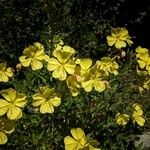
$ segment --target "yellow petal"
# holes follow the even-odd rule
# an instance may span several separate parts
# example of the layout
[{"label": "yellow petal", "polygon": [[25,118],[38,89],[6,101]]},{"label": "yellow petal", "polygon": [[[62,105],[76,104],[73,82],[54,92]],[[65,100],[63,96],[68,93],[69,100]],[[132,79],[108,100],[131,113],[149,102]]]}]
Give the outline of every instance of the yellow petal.
[{"label": "yellow petal", "polygon": [[5,72],[7,76],[12,77],[13,75],[13,69],[9,67],[10,68],[7,68],[6,72]]},{"label": "yellow petal", "polygon": [[0,131],[0,143],[1,145],[6,143],[8,139],[7,138],[6,134]]},{"label": "yellow petal", "polygon": [[50,57],[49,56],[45,54],[44,59],[47,63],[48,62],[50,61]]},{"label": "yellow petal", "polygon": [[41,96],[42,95],[38,93],[32,96],[33,99],[32,104],[32,105],[36,107],[40,106],[40,105],[46,101],[46,99],[45,98]]},{"label": "yellow petal", "polygon": [[75,52],[75,50],[69,46],[68,45],[64,45],[66,46],[63,46],[63,51],[70,53],[72,56]]},{"label": "yellow petal", "polygon": [[124,41],[118,40],[117,40],[115,44],[115,47],[118,48],[126,47],[126,43]]},{"label": "yellow petal", "polygon": [[34,58],[33,58],[31,62],[32,71],[33,70],[37,70],[42,68],[43,66],[42,62]]},{"label": "yellow petal", "polygon": [[92,89],[94,85],[94,81],[93,80],[89,80],[89,81],[82,82],[81,84],[84,89],[86,92],[90,92]]},{"label": "yellow petal", "polygon": [[14,105],[18,106],[19,107],[25,107],[26,103],[27,105],[26,95],[24,94],[17,94],[17,96],[15,100]]},{"label": "yellow petal", "polygon": [[8,101],[14,101],[16,97],[16,91],[14,89],[10,88],[9,89],[3,90],[0,91],[0,94]]},{"label": "yellow petal", "polygon": [[92,64],[92,60],[89,58],[84,58],[86,59],[81,59],[80,65],[81,67],[81,69],[86,70],[90,68]]},{"label": "yellow petal", "polygon": [[1,81],[4,82],[8,82],[9,79],[6,73],[5,72],[1,72],[0,70],[0,83]]},{"label": "yellow petal", "polygon": [[54,108],[52,104],[49,102],[45,102],[41,104],[43,105],[40,106],[40,111],[42,114],[49,113],[53,113],[54,112]]},{"label": "yellow petal", "polygon": [[143,48],[140,46],[138,46],[135,51],[136,51],[136,52],[141,54],[142,53],[148,53],[149,50],[147,48]]},{"label": "yellow petal", "polygon": [[116,38],[110,35],[108,36],[107,37],[107,41],[109,46],[111,46],[115,44],[116,40]]},{"label": "yellow petal", "polygon": [[77,150],[77,145],[78,145],[76,141],[71,137],[69,136],[67,136],[64,138],[65,150]]},{"label": "yellow petal", "polygon": [[67,62],[69,63],[64,64],[64,67],[66,71],[70,74],[74,74],[75,70],[75,63],[72,61]]},{"label": "yellow petal", "polygon": [[52,74],[52,75],[54,78],[58,78],[63,81],[64,80],[66,79],[67,75],[67,74],[64,67],[62,66],[60,66],[60,67],[54,70]]},{"label": "yellow petal", "polygon": [[56,97],[50,100],[54,107],[55,106],[56,107],[60,105],[61,103],[61,99],[58,97]]},{"label": "yellow petal", "polygon": [[146,66],[146,62],[142,60],[137,60],[138,63],[141,69],[142,69]]},{"label": "yellow petal", "polygon": [[94,87],[96,91],[100,92],[104,91],[106,86],[105,86],[104,82],[99,80],[98,78],[95,82],[94,80]]},{"label": "yellow petal", "polygon": [[24,56],[20,56],[19,59],[20,63],[21,61],[22,66],[27,67],[29,66],[31,62],[31,58],[27,58],[29,57],[22,55]]},{"label": "yellow petal", "polygon": [[36,57],[36,52],[34,58],[40,61],[44,60],[45,56],[45,53],[40,54],[40,56],[38,53]]},{"label": "yellow petal", "polygon": [[47,69],[50,71],[53,71],[62,65],[57,61],[59,60],[52,58],[48,61]]},{"label": "yellow petal", "polygon": [[12,105],[11,105],[8,110],[7,112],[7,116],[10,120],[14,120],[18,119],[22,117],[22,110],[16,106]]},{"label": "yellow petal", "polygon": [[145,122],[145,119],[141,116],[139,116],[135,118],[135,120],[139,126],[144,126]]},{"label": "yellow petal", "polygon": [[9,103],[6,101],[2,99],[0,99],[0,116],[4,115],[7,111],[9,107]]},{"label": "yellow petal", "polygon": [[71,133],[75,140],[80,141],[78,142],[82,145],[85,145],[86,143],[86,139],[84,131],[80,128],[75,128],[77,129],[73,128],[71,129]]}]

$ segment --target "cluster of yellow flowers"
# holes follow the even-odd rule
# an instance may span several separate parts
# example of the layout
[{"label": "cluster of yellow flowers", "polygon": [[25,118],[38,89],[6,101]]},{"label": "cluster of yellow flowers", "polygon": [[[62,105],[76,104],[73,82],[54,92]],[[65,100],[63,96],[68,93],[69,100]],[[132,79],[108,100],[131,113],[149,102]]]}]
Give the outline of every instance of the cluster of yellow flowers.
[{"label": "cluster of yellow flowers", "polygon": [[138,64],[141,70],[142,68],[145,72],[145,74],[149,74],[150,76],[150,61],[149,50],[147,48],[143,48],[139,46],[140,47],[137,47],[135,51],[136,51],[136,56]]},{"label": "cluster of yellow flowers", "polygon": [[145,89],[149,89],[150,85],[150,76],[149,78],[150,74],[150,59],[149,50],[147,48],[143,48],[140,46],[138,47],[137,47],[135,51],[136,51],[136,57],[138,65],[137,71],[139,75],[147,75],[148,77],[147,76],[145,82],[144,80],[143,88]]},{"label": "cluster of yellow flowers", "polygon": [[35,70],[40,69],[43,67],[43,63],[44,59],[47,63],[47,69],[52,72],[53,77],[62,81],[66,80],[67,85],[70,90],[72,94],[72,96],[77,96],[79,93],[79,88],[84,88],[85,92],[89,92],[93,89],[94,89],[99,92],[105,91],[107,84],[108,86],[108,82],[104,80],[110,73],[117,75],[118,73],[117,69],[119,68],[119,65],[116,63],[115,58],[105,57],[102,58],[94,64],[90,58],[86,58],[78,59],[74,57],[75,53],[75,50],[69,46],[64,44],[63,40],[59,40],[59,43],[55,44],[55,48],[52,54],[52,55],[51,59],[48,55],[45,54],[43,45],[39,43],[36,43],[32,46],[30,46],[24,49],[23,53],[24,55],[19,58],[20,61],[22,66],[27,67],[31,66],[32,70]]},{"label": "cluster of yellow flowers", "polygon": [[[132,112],[131,117],[133,123],[135,124],[135,122],[140,126],[144,126],[145,120],[143,115],[143,111],[141,107],[138,103],[134,103],[136,104],[133,104],[132,108]],[[130,116],[126,114],[117,113],[116,117],[116,121],[118,125],[122,125],[122,126],[126,125],[129,121],[130,120]]]},{"label": "cluster of yellow flowers", "polygon": [[72,128],[71,131],[72,138],[71,136],[67,136],[64,138],[65,150],[100,150],[100,148],[97,148],[99,144],[99,142],[95,140],[90,139],[90,137],[85,135],[84,131],[80,128]]},{"label": "cluster of yellow flowers", "polygon": [[116,63],[115,58],[105,57],[98,61],[93,65],[92,66],[93,62],[90,58],[84,58],[78,59],[74,57],[75,53],[74,49],[67,45],[63,45],[59,44],[55,45],[55,49],[54,49],[52,58],[50,58],[48,62],[47,69],[52,72],[52,76],[62,81],[66,80],[68,88],[69,88],[72,94],[72,96],[77,96],[79,93],[79,88],[84,88],[85,92],[89,92],[93,89],[94,89],[99,92],[101,92],[105,90],[107,82],[103,79],[111,73],[117,75],[118,71],[117,70],[120,66]]},{"label": "cluster of yellow flowers", "polygon": [[[0,91],[0,93],[3,98],[4,99],[0,99],[0,117],[1,115],[0,122],[0,144],[5,144],[7,142],[7,138],[6,133],[10,134],[11,133],[14,131],[14,126],[13,128],[14,120],[20,119],[22,116],[22,108],[24,108],[27,103],[26,97],[25,94],[17,93],[14,89],[10,88],[9,89],[3,90]],[[5,115],[6,113],[6,117]]]},{"label": "cluster of yellow flowers", "polygon": [[[119,66],[115,59],[117,57],[103,57],[95,62],[94,62],[89,58],[79,58],[81,59],[75,57],[75,50],[69,46],[65,45],[63,41],[59,39],[57,44],[54,45],[54,50],[51,57],[47,55],[44,51],[44,46],[40,43],[37,42],[24,49],[23,55],[19,57],[20,65],[24,67],[30,67],[34,71],[43,68],[44,64],[47,64],[47,69],[52,73],[52,77],[60,80],[61,81],[66,81],[68,88],[73,96],[77,96],[80,92],[79,89],[82,88],[87,92],[94,90],[100,92],[104,91],[109,85],[107,78],[110,74],[117,75],[118,73]],[[14,126],[15,120],[22,118],[22,109],[27,105],[26,95],[18,92],[11,88],[8,89],[2,90],[1,89],[0,93],[3,98],[0,101],[0,144],[5,144],[7,141],[7,134],[11,134],[14,130]],[[59,94],[55,92],[54,88],[51,88],[47,86],[40,86],[34,95],[32,95],[32,105],[43,114],[48,113],[53,113],[55,108],[61,104],[61,98]],[[71,131],[72,137],[67,135],[64,139],[65,149],[68,150],[83,150],[87,149],[92,150],[100,150],[100,148],[97,148],[99,144],[96,140],[92,140],[87,136],[81,128],[72,128]],[[114,46],[118,49],[123,48],[129,45],[133,44],[129,35],[128,31],[124,28],[113,28],[111,34],[107,36],[107,41],[109,46]],[[140,47],[136,48],[136,56],[138,64],[141,69],[146,69],[146,73],[150,75],[150,59],[148,49]],[[144,126],[145,120],[143,116],[143,110],[139,104],[135,103],[133,106],[131,117],[134,124],[136,122],[139,126]],[[9,77],[13,77],[13,68],[7,67],[6,63],[0,63],[0,82],[9,82]],[[130,116],[126,114],[117,113],[116,118],[117,124],[122,125],[126,125],[130,119]],[[149,84],[150,80],[146,82]]]}]

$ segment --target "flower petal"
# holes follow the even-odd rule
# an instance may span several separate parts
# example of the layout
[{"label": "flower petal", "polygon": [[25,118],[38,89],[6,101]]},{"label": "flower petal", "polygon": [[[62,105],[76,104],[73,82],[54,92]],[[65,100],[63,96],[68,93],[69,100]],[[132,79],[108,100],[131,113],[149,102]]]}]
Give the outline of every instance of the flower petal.
[{"label": "flower petal", "polygon": [[81,84],[84,89],[86,92],[90,92],[92,90],[94,82],[93,80],[89,80],[87,81],[81,83]]},{"label": "flower petal", "polygon": [[6,134],[5,133],[0,131],[0,144],[5,144],[7,141],[8,140]]},{"label": "flower petal", "polygon": [[36,94],[35,94],[31,97],[33,98],[32,105],[36,107],[40,106],[40,105],[46,101],[47,100],[43,97],[42,96],[42,95],[38,93]]},{"label": "flower petal", "polygon": [[75,128],[77,129],[73,128],[71,129],[71,133],[75,140],[76,138],[77,142],[78,140],[81,145],[85,145],[86,141],[86,139],[84,131],[80,128]]},{"label": "flower petal", "polygon": [[4,115],[7,111],[9,107],[9,103],[6,101],[2,99],[0,99],[0,116]]},{"label": "flower petal", "polygon": [[54,112],[54,108],[52,104],[53,103],[47,102],[46,102],[42,103],[42,105],[40,107],[40,111],[42,114],[49,113],[53,113]]},{"label": "flower petal", "polygon": [[25,94],[17,94],[17,96],[15,100],[14,105],[18,106],[19,107],[24,107],[26,104],[27,103],[26,96]]},{"label": "flower petal", "polygon": [[7,116],[10,120],[14,120],[18,119],[22,117],[22,110],[16,106],[12,105],[11,105],[8,110],[7,112]]},{"label": "flower petal", "polygon": [[31,62],[32,71],[33,70],[37,70],[42,68],[43,66],[42,62],[34,58],[33,58]]},{"label": "flower petal", "polygon": [[75,141],[72,137],[68,136],[67,136],[64,138],[65,150],[76,150],[77,148],[77,144],[78,146],[77,141]]},{"label": "flower petal", "polygon": [[61,99],[58,97],[56,97],[50,100],[54,107],[55,106],[56,107],[60,105],[61,103]]},{"label": "flower petal", "polygon": [[8,101],[14,101],[16,97],[16,91],[14,89],[10,88],[9,89],[3,90],[0,91],[0,94]]},{"label": "flower petal", "polygon": [[52,58],[48,61],[47,69],[50,71],[53,71],[62,65],[57,61],[59,60]]},{"label": "flower petal", "polygon": [[28,58],[28,57],[24,55],[19,57],[19,61],[21,62],[22,66],[27,67],[29,66],[31,62],[31,58]]},{"label": "flower petal", "polygon": [[67,74],[63,66],[59,67],[53,71],[52,75],[54,78],[58,78],[63,81],[64,80],[66,79],[67,75]]}]

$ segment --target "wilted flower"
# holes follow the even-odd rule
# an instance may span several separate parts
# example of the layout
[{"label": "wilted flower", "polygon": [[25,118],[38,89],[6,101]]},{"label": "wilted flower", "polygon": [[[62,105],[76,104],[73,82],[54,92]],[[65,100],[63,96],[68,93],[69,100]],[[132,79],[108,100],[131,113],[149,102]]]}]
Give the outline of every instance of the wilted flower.
[{"label": "wilted flower", "polygon": [[113,59],[115,58],[106,57],[102,57],[100,61],[96,61],[97,66],[98,70],[102,71],[103,70],[108,77],[109,73],[114,73],[112,74],[116,75],[118,74],[118,70],[116,70],[120,67],[119,66],[115,60]]},{"label": "wilted flower", "polygon": [[14,121],[9,120],[3,117],[1,117],[0,120],[0,144],[5,144],[7,142],[8,138],[7,139],[7,134],[11,134],[14,130]]}]

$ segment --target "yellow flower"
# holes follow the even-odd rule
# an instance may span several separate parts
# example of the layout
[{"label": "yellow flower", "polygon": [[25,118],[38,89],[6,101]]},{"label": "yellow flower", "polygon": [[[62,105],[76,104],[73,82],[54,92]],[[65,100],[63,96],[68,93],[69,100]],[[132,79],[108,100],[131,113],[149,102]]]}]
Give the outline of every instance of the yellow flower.
[{"label": "yellow flower", "polygon": [[103,70],[108,77],[109,73],[113,73],[115,75],[119,74],[118,73],[117,68],[118,70],[119,66],[115,61],[114,58],[107,57],[103,57],[103,59],[102,57],[100,61],[96,61],[97,66],[100,71],[102,71]]},{"label": "yellow flower", "polygon": [[67,136],[64,138],[65,150],[86,150],[84,149],[93,150],[100,150],[99,148],[95,148],[92,144],[91,146],[92,142],[90,144],[88,141],[87,137],[85,135],[84,131],[80,128],[72,128],[71,131],[72,138],[71,136]]},{"label": "yellow flower", "polygon": [[40,111],[42,114],[49,113],[53,113],[54,111],[54,107],[56,107],[60,105],[61,103],[61,98],[57,96],[54,89],[53,88],[51,89],[46,86],[42,87],[40,87],[39,92],[35,94],[32,96],[33,100],[32,105],[35,107],[40,107]]},{"label": "yellow flower", "polygon": [[132,105],[134,106],[133,107],[132,120],[134,124],[135,122],[140,126],[144,126],[145,122],[145,120],[143,114],[143,110],[142,110],[140,105],[136,103]]},{"label": "yellow flower", "polygon": [[92,64],[92,60],[88,58],[84,58],[82,59],[78,59],[74,62],[78,65],[76,65],[74,74],[68,77],[66,81],[67,83],[67,85],[70,90],[72,94],[72,96],[76,96],[80,93],[79,92],[78,88],[81,88],[81,83],[84,79],[86,73],[88,73],[90,68]]},{"label": "yellow flower", "polygon": [[43,66],[42,61],[45,60],[45,61],[49,60],[48,58],[50,57],[44,53],[44,46],[41,44],[37,42],[35,43],[33,44],[35,45],[32,45],[24,49],[23,53],[24,55],[19,58],[20,62],[21,62],[22,66],[27,67],[31,65],[32,70],[37,70],[42,68]]},{"label": "yellow flower", "polygon": [[97,70],[96,66],[93,66],[90,70],[90,71],[85,74],[84,75],[84,81],[81,82],[82,87],[83,87],[86,92],[90,92],[93,88],[97,91],[100,92],[104,91],[106,87],[105,82],[102,78],[103,74],[99,73]]},{"label": "yellow flower", "polygon": [[147,48],[143,48],[140,46],[138,46],[135,51],[136,51],[137,55],[136,53],[136,58],[141,58],[139,59],[147,60],[149,56],[149,52],[148,54],[149,50]]},{"label": "yellow flower", "polygon": [[82,75],[89,71],[90,68],[92,64],[92,60],[89,58],[83,58],[81,59],[77,59],[75,63],[79,65],[80,65],[81,70],[80,68],[80,74]]},{"label": "yellow flower", "polygon": [[118,125],[122,125],[122,126],[127,124],[129,120],[130,116],[129,118],[129,115],[125,114],[117,113],[116,117],[116,121]]},{"label": "yellow flower", "polygon": [[3,115],[7,114],[7,116],[10,120],[14,120],[18,119],[22,117],[22,112],[21,108],[25,107],[25,106],[27,102],[25,94],[17,93],[14,89],[10,88],[9,89],[3,90],[0,91],[0,93],[4,99],[0,99],[0,116],[4,116]]},{"label": "yellow flower", "polygon": [[148,79],[144,82],[143,87],[143,88],[148,90],[150,87],[150,79]]},{"label": "yellow flower", "polygon": [[66,81],[67,83],[68,88],[69,88],[72,94],[72,96],[77,96],[79,93],[78,88],[82,87],[79,85],[81,84],[77,82],[77,76],[76,75],[72,75],[68,77]]},{"label": "yellow flower", "polygon": [[53,56],[56,58],[52,58],[48,61],[48,65],[47,68],[49,71],[53,71],[52,76],[55,78],[57,78],[61,80],[65,80],[67,77],[67,73],[70,74],[74,74],[75,70],[75,67],[76,65],[73,59],[72,58],[73,54],[75,53],[74,49],[68,46],[64,46],[60,49],[55,49],[53,53]]},{"label": "yellow flower", "polygon": [[150,73],[150,63],[149,50],[147,48],[143,48],[139,46],[139,47],[136,48],[136,52],[137,52],[136,56],[137,60],[138,63],[140,68],[143,69],[145,68],[147,71],[149,75]]},{"label": "yellow flower", "polygon": [[10,76],[11,78],[13,75],[13,69],[9,67],[7,69],[6,64],[7,63],[0,63],[0,82],[8,82]]},{"label": "yellow flower", "polygon": [[126,47],[127,43],[129,46],[134,43],[131,41],[131,37],[129,35],[128,30],[124,29],[126,28],[122,28],[116,27],[118,28],[113,28],[111,32],[111,35],[108,35],[107,38],[108,45],[111,46],[115,45],[116,48],[119,48]]},{"label": "yellow flower", "polygon": [[14,121],[9,120],[3,117],[1,117],[0,120],[0,146],[2,144],[6,144],[7,140],[8,140],[7,135],[7,134],[11,134],[14,130]]}]

